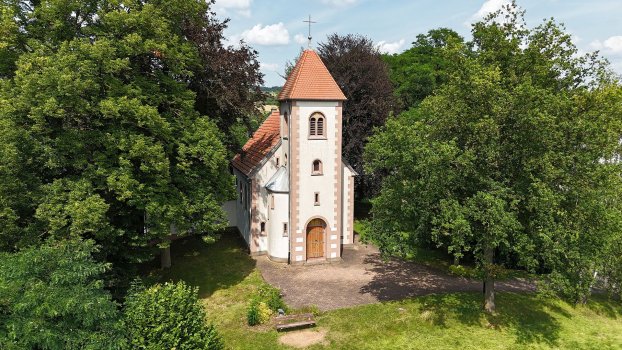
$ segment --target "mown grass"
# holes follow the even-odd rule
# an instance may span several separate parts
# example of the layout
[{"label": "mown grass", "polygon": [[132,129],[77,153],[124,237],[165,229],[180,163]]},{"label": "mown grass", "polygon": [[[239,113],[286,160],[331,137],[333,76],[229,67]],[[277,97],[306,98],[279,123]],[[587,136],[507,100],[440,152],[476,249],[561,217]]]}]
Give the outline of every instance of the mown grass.
[{"label": "mown grass", "polygon": [[[454,260],[452,256],[438,249],[428,249],[421,247],[414,247],[409,253],[402,257],[403,259],[436,269],[443,272],[468,278],[480,279],[480,272],[474,265],[472,261],[463,261],[461,265],[454,265]],[[512,269],[499,269],[498,273],[497,280],[505,280],[519,278],[533,279],[538,277],[524,270]],[[354,231],[359,234],[363,241],[372,242],[369,236],[370,226],[370,221],[367,219],[354,219]]]},{"label": "mown grass", "polygon": [[[361,306],[322,313],[317,316],[318,327],[328,330],[326,344],[313,346],[309,349],[563,349],[622,349],[622,303],[595,298],[585,306],[573,306],[559,300],[541,298],[535,295],[499,293],[497,297],[498,316],[487,316],[481,309],[481,294],[457,293],[455,294],[433,295],[400,301]],[[216,324],[228,348],[235,349],[286,349],[278,341],[278,333],[269,325],[249,328],[246,324],[246,310],[248,302],[265,282],[237,236],[228,234],[211,246],[194,239],[175,242],[173,246],[173,267],[168,271],[153,270],[150,277],[161,280],[182,280],[199,287],[201,298],[207,310],[210,321]]]}]

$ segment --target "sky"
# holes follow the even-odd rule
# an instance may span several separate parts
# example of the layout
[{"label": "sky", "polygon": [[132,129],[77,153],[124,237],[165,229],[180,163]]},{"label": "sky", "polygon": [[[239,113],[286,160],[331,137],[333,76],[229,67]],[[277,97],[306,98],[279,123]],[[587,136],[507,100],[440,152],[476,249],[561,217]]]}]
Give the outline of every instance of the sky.
[{"label": "sky", "polygon": [[[332,34],[361,34],[373,40],[383,53],[398,53],[410,48],[417,35],[439,27],[448,27],[458,32],[468,40],[472,23],[502,6],[511,0],[217,0],[213,8],[220,19],[230,18],[229,25],[225,32],[227,43],[234,44],[242,40],[258,51],[262,71],[265,75],[265,86],[279,86],[284,83],[283,74],[286,63],[294,60],[301,49],[307,47],[308,24],[303,22],[310,16],[315,23],[311,27],[312,48]],[[614,69],[622,75],[622,0],[517,0],[518,5],[526,11],[527,27],[534,28],[546,18],[554,17],[557,22],[563,23],[581,52],[600,51],[602,56],[609,59]]]}]

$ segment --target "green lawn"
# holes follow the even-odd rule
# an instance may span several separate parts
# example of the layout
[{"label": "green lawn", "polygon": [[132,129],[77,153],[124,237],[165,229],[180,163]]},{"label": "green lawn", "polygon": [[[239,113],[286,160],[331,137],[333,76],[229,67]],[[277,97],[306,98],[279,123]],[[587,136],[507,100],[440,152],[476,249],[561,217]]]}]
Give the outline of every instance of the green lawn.
[{"label": "green lawn", "polygon": [[[323,313],[317,317],[318,327],[328,329],[327,344],[310,349],[558,349],[622,349],[622,304],[601,299],[592,300],[587,306],[575,307],[558,300],[540,298],[534,295],[499,293],[497,298],[498,316],[489,318],[480,309],[480,294],[459,294],[434,295],[401,301],[362,306]],[[218,327],[228,347],[232,349],[286,349],[278,343],[278,333],[271,326],[247,327],[245,321],[245,311],[248,301],[264,282],[256,268],[253,260],[244,252],[240,239],[233,235],[225,235],[216,243],[208,246],[199,240],[177,241],[173,246],[173,268],[164,272],[154,270],[151,277],[163,280],[183,280],[200,288],[200,295],[211,319]]]}]

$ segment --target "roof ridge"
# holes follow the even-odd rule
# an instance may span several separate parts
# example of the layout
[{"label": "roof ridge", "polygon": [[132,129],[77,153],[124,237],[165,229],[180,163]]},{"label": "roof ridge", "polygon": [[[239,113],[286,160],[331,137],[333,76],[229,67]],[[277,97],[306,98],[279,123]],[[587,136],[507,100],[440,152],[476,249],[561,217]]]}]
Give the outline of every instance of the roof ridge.
[{"label": "roof ridge", "polygon": [[308,50],[312,51],[310,49],[306,49],[302,51],[301,58],[298,63],[294,68],[296,68],[296,66],[299,66],[299,69],[296,71],[296,75],[291,88],[290,90],[290,94],[292,92],[295,87],[297,82],[300,77],[302,69],[307,59],[307,57],[304,53]]}]

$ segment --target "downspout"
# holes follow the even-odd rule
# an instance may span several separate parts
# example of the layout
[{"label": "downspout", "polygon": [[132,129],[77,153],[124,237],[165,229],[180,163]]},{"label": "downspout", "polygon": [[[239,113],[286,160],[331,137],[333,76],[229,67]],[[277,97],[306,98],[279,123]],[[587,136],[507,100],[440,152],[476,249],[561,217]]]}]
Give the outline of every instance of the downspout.
[{"label": "downspout", "polygon": [[292,183],[292,175],[291,166],[293,159],[291,152],[291,143],[292,141],[290,136],[293,123],[292,113],[291,106],[291,99],[287,103],[287,110],[289,117],[289,122],[287,130],[288,145],[287,150],[287,154],[289,154],[289,158],[286,165],[288,167],[289,181],[288,209],[288,219],[289,223],[288,228],[288,264],[292,264],[291,257],[291,250],[292,230],[291,213],[292,193],[291,189]]}]

